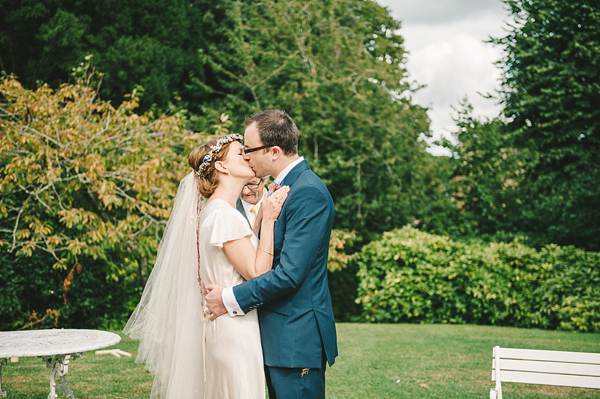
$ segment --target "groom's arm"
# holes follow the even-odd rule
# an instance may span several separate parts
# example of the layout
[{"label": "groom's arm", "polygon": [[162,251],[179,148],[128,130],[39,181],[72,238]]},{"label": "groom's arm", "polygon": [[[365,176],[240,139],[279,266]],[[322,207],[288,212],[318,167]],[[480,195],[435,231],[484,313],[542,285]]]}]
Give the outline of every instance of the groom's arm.
[{"label": "groom's arm", "polygon": [[227,287],[223,289],[221,297],[224,305],[226,309],[230,316],[234,317],[235,316],[244,315],[245,313],[241,308],[238,303],[233,292],[233,287]]},{"label": "groom's arm", "polygon": [[313,264],[319,250],[327,250],[329,242],[323,242],[328,239],[327,228],[333,218],[333,206],[328,192],[316,186],[308,185],[303,187],[296,195],[292,195],[287,199],[286,222],[286,228],[278,266],[266,273],[232,288],[235,299],[241,310],[245,313],[265,303],[294,290],[304,282]]},{"label": "groom's arm", "polygon": [[204,297],[209,311],[209,318],[212,320],[224,314],[229,313],[229,315],[233,317],[245,314],[239,306],[233,294],[232,287],[226,287],[216,284],[209,284],[206,288],[208,294]]},{"label": "groom's arm", "polygon": [[318,251],[324,244],[327,249],[329,243],[323,243],[330,218],[333,212],[328,193],[323,192],[314,186],[308,186],[302,189],[302,195],[288,196],[289,207],[283,246],[279,260],[280,266],[264,274],[234,287],[225,288],[216,284],[206,286],[209,294],[205,297],[211,320],[228,312],[231,317],[242,315],[268,301],[290,292],[303,283],[309,272]]}]

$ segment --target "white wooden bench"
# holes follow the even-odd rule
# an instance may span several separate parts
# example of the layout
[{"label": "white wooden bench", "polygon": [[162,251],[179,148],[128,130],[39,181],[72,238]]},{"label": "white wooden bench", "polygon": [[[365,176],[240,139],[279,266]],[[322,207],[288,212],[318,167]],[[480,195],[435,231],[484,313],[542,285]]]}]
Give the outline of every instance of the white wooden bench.
[{"label": "white wooden bench", "polygon": [[490,390],[490,399],[502,399],[502,382],[510,382],[600,389],[600,353],[569,352],[561,351],[503,348],[496,346],[493,350],[492,381],[496,381],[496,386]]}]

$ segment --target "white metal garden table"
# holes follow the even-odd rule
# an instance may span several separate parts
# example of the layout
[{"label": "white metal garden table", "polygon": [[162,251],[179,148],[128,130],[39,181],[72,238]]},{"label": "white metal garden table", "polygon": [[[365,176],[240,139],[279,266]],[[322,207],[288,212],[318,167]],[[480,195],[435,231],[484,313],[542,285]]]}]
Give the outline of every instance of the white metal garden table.
[{"label": "white metal garden table", "polygon": [[[68,370],[69,361],[82,356],[84,352],[112,346],[120,342],[120,336],[114,333],[97,330],[73,329],[53,329],[51,330],[43,330],[0,332],[0,397],[7,397],[7,392],[2,390],[2,366],[7,364],[7,360],[13,357],[29,357],[33,356],[42,358],[46,362],[46,366],[50,371],[50,392],[47,399],[57,399],[56,389],[64,389],[68,398],[75,399],[72,391],[69,387],[66,377]],[[61,380],[56,384],[56,377]]]}]

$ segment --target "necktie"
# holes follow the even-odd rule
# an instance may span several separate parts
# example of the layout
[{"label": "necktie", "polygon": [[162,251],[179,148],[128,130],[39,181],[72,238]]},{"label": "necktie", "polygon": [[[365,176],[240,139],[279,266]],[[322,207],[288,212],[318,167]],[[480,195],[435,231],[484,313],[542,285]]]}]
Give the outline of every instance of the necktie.
[{"label": "necktie", "polygon": [[257,205],[253,205],[250,210],[250,212],[254,214],[255,218],[257,216],[259,208]]}]

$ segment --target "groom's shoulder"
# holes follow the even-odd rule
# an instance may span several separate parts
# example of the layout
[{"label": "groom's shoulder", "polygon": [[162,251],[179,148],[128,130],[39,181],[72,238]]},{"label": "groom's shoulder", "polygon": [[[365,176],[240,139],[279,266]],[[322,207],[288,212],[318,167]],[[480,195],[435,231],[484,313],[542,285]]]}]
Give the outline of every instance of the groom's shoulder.
[{"label": "groom's shoulder", "polygon": [[315,174],[310,168],[308,168],[303,171],[300,174],[298,178],[298,182],[304,185],[309,185],[320,186],[325,187],[325,186],[324,182],[320,179],[320,177]]},{"label": "groom's shoulder", "polygon": [[301,173],[296,182],[295,186],[301,191],[305,193],[305,195],[312,196],[316,195],[325,197],[331,200],[331,196],[325,184],[311,169],[307,169]]}]

